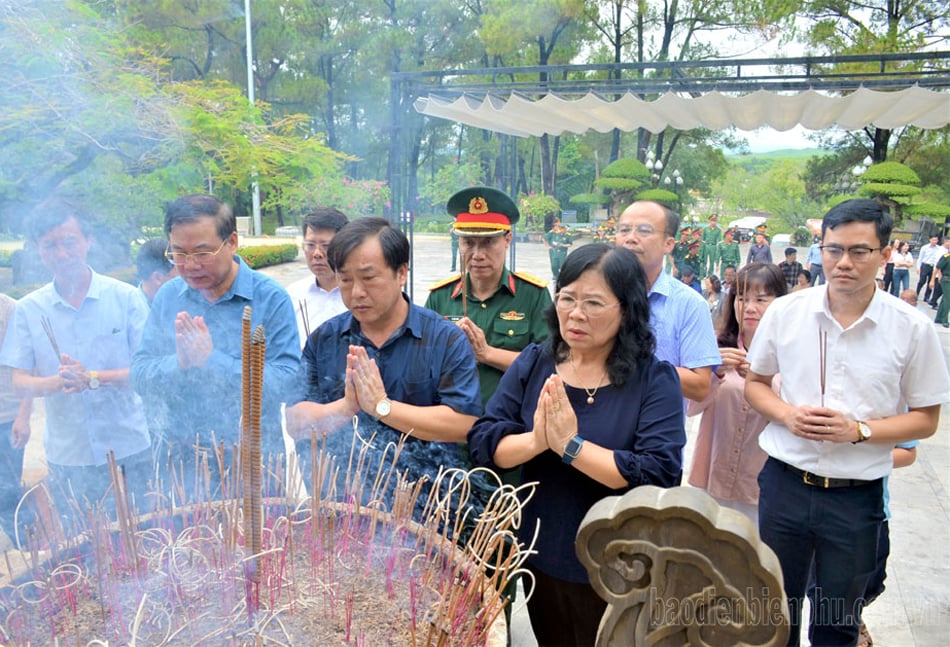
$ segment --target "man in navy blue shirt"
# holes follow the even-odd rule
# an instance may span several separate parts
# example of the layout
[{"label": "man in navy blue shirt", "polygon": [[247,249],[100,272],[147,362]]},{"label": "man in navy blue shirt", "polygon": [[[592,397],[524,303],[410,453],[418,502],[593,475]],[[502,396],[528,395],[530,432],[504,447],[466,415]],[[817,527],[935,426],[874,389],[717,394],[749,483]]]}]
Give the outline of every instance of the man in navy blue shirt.
[{"label": "man in navy blue shirt", "polygon": [[[328,453],[345,461],[354,442],[357,451],[366,450],[369,456],[365,463],[375,471],[388,444],[407,438],[397,469],[409,482],[435,477],[441,467],[464,467],[463,455],[466,433],[482,410],[475,356],[465,335],[457,326],[433,312],[410,303],[403,290],[408,275],[409,243],[404,234],[380,218],[362,218],[349,223],[336,234],[328,250],[328,261],[337,274],[341,294],[348,311],[326,321],[309,338],[303,353],[301,384],[305,391],[287,412],[287,431],[295,438],[305,480],[310,483],[311,438],[326,438]],[[337,498],[350,498],[338,489],[344,482],[337,480]],[[359,428],[354,432],[352,419],[356,415]],[[346,463],[337,462],[341,473],[346,471]]]}]

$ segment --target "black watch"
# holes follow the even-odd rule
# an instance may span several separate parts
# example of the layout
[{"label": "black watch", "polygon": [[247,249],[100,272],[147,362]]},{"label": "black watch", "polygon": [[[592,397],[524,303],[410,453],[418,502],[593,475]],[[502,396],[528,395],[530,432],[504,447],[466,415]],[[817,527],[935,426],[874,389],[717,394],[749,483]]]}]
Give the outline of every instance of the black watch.
[{"label": "black watch", "polygon": [[562,457],[562,461],[566,464],[571,464],[578,455],[585,440],[578,435],[574,435],[568,442],[565,447]]}]

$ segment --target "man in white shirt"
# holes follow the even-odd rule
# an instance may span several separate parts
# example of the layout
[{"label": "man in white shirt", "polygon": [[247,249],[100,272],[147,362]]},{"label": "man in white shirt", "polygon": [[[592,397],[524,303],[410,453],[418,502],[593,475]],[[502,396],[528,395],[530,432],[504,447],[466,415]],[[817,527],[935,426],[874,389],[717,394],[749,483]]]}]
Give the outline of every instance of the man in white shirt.
[{"label": "man in white shirt", "polygon": [[[941,404],[950,401],[950,379],[944,362],[941,344],[928,319],[913,307],[876,289],[875,277],[892,228],[892,219],[875,200],[850,200],[837,205],[824,216],[822,228],[822,255],[827,285],[794,293],[775,301],[762,318],[749,352],[745,395],[751,405],[770,420],[758,441],[769,457],[760,475],[759,521],[761,538],[774,550],[781,564],[791,615],[790,645],[799,645],[801,604],[813,565],[816,589],[809,636],[812,645],[854,645],[858,639],[865,586],[874,569],[879,527],[883,520],[882,481],[892,468],[892,448],[899,443],[932,436],[937,427]],[[781,373],[780,392],[772,392],[772,378]]]},{"label": "man in white shirt", "polygon": [[326,252],[330,243],[336,234],[348,221],[347,216],[334,208],[317,208],[305,217],[302,224],[303,244],[305,260],[313,275],[290,284],[287,288],[295,309],[301,347],[305,346],[309,334],[315,331],[319,325],[331,317],[346,311],[339,290],[335,273],[329,266]]},{"label": "man in white shirt", "polygon": [[944,248],[939,245],[939,236],[935,234],[930,237],[929,244],[922,247],[919,253],[917,266],[918,274],[918,282],[916,288],[916,292],[918,297],[922,287],[926,286],[924,301],[930,302],[932,295],[932,290],[930,286],[930,279],[937,261],[942,257],[945,252]]}]

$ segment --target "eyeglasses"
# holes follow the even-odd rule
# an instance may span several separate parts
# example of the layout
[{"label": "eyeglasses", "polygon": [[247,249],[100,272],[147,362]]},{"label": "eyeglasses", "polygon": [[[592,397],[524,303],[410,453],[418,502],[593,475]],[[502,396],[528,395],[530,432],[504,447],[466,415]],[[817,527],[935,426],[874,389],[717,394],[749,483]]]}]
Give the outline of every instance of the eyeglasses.
[{"label": "eyeglasses", "polygon": [[583,314],[592,318],[596,318],[605,314],[610,309],[619,306],[619,302],[611,304],[605,304],[597,300],[591,299],[579,300],[571,296],[564,294],[556,294],[554,300],[556,308],[559,312],[566,314],[571,313],[575,308],[579,306]]},{"label": "eyeglasses", "polygon": [[629,235],[635,232],[638,236],[645,237],[654,235],[658,230],[651,225],[647,224],[634,225],[622,225],[617,228],[617,234]]},{"label": "eyeglasses", "polygon": [[845,248],[839,245],[821,245],[820,249],[831,261],[839,261],[843,256],[846,251],[853,262],[860,263],[867,261],[871,253],[882,249],[881,247],[871,248],[864,246],[856,246]]},{"label": "eyeglasses", "polygon": [[203,251],[189,253],[166,250],[164,257],[177,266],[184,266],[190,260],[199,265],[205,264],[211,261],[223,248],[227,242],[226,238],[215,252]]},{"label": "eyeglasses", "polygon": [[313,253],[319,248],[325,255],[329,247],[329,243],[317,243],[308,241],[303,244],[304,250],[308,253]]}]

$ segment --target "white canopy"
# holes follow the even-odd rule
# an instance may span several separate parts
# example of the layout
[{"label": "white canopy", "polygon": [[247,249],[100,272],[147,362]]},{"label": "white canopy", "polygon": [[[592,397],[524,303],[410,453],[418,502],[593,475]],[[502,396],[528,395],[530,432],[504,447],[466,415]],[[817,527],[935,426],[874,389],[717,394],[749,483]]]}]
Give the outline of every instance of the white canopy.
[{"label": "white canopy", "polygon": [[609,100],[591,92],[578,99],[566,99],[552,92],[535,101],[512,92],[507,99],[490,94],[477,97],[467,95],[451,100],[433,94],[415,100],[414,107],[418,112],[501,133],[522,137],[561,134],[565,132],[582,133],[588,130],[607,132],[615,128],[629,132],[641,127],[657,134],[668,127],[683,130],[704,127],[715,131],[734,126],[745,131],[768,126],[782,132],[799,124],[812,131],[836,126],[849,131],[871,126],[888,130],[910,124],[927,129],[940,128],[950,123],[950,93],[915,86],[898,91],[881,91],[862,88],[845,95],[834,95],[813,90],[796,93],[784,93],[762,90],[743,95],[711,91],[696,97],[669,92],[652,101],[645,101],[628,92],[618,100]]}]

